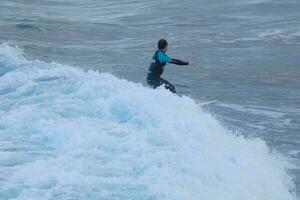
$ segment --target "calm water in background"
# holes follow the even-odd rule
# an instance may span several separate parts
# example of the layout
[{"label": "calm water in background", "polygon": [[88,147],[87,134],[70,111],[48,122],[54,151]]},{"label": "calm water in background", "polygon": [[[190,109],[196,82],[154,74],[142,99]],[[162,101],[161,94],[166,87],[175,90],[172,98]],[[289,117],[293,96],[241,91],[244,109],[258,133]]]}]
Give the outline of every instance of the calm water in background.
[{"label": "calm water in background", "polygon": [[168,65],[163,76],[175,85],[178,92],[203,101],[207,101],[217,98],[218,102],[205,108],[222,122],[224,126],[239,133],[264,139],[271,147],[291,158],[295,167],[291,172],[295,178],[298,196],[300,193],[300,39],[300,1],[295,0],[291,1],[246,0],[218,1],[193,0],[179,1],[168,0],[164,1],[78,0],[47,0],[43,1],[25,0],[0,0],[0,42],[8,42],[23,49],[27,58],[61,63],[91,69],[108,72],[132,81],[145,83],[146,72],[158,39],[165,38],[169,40],[169,54],[174,57],[189,60],[192,64],[187,67]]}]

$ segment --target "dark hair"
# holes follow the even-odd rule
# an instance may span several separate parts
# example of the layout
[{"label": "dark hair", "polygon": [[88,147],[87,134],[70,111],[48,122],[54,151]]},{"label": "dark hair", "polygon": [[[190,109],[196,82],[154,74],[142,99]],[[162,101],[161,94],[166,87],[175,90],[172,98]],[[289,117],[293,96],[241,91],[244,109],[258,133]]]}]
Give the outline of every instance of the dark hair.
[{"label": "dark hair", "polygon": [[162,50],[163,49],[168,45],[167,41],[164,39],[160,39],[158,42],[158,49]]}]

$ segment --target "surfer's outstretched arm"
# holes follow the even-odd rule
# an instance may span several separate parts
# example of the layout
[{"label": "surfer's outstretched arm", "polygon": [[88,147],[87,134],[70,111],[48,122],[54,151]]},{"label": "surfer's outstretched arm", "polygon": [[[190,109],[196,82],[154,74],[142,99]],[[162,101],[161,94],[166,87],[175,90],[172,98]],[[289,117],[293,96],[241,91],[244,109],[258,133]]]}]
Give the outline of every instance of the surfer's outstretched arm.
[{"label": "surfer's outstretched arm", "polygon": [[177,59],[172,59],[170,62],[170,63],[178,65],[189,65],[189,62],[187,62]]}]

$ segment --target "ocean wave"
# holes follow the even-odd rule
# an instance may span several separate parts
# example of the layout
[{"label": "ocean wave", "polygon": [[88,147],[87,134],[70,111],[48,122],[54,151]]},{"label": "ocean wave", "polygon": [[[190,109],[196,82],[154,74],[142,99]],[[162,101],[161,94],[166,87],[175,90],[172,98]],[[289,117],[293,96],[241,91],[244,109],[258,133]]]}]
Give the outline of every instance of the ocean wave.
[{"label": "ocean wave", "polygon": [[295,45],[300,45],[300,36],[299,32],[293,32],[287,33],[282,30],[277,29],[275,30],[271,30],[263,32],[261,32],[258,36],[259,40],[260,39],[274,43],[284,44]]},{"label": "ocean wave", "polygon": [[284,32],[281,30],[270,30],[262,32],[256,34],[255,37],[246,37],[231,39],[230,40],[226,39],[223,38],[219,40],[221,43],[228,44],[249,43],[247,42],[265,42],[274,44],[285,45],[300,45],[300,36],[299,32],[292,32],[288,33]]},{"label": "ocean wave", "polygon": [[263,140],[256,139],[247,139],[231,133],[209,114],[205,112],[190,98],[176,96],[163,89],[153,90],[142,85],[118,78],[110,74],[83,70],[60,64],[26,60],[21,50],[3,43],[0,47],[0,127],[0,199],[7,199],[161,199],[170,199],[243,200],[283,200],[296,199],[294,192],[294,184],[287,171],[290,165],[287,159],[269,149]]}]

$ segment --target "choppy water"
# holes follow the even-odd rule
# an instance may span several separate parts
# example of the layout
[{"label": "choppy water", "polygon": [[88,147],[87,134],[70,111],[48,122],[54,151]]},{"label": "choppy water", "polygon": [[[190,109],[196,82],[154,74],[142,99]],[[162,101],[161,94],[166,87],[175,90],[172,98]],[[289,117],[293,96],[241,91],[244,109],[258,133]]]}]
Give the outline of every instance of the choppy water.
[{"label": "choppy water", "polygon": [[[20,50],[4,44],[0,46],[0,143],[0,198],[5,199],[204,199],[295,199],[295,192],[299,195],[300,169],[300,58],[300,1],[228,1],[224,2],[195,0],[179,1],[95,1],[91,0],[13,1],[2,0],[0,6],[0,41],[16,45],[24,51],[24,58],[20,54]],[[154,91],[110,75],[81,71],[91,69],[110,73],[130,81],[145,83],[145,75],[157,41],[161,36],[169,40],[169,54],[193,62],[190,67],[167,66],[164,77],[175,84],[179,93],[204,101],[218,98],[218,103],[200,109],[190,98],[176,98],[164,91]],[[236,137],[235,133],[261,140]],[[72,68],[65,65],[72,65],[80,69]]]}]

